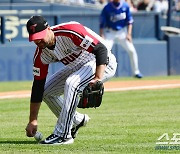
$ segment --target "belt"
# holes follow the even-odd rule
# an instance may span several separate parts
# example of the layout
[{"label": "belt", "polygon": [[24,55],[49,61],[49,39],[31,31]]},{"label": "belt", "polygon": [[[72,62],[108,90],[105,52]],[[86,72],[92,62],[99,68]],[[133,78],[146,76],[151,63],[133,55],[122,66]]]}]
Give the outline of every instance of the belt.
[{"label": "belt", "polygon": [[119,29],[107,28],[108,30],[119,31]]}]

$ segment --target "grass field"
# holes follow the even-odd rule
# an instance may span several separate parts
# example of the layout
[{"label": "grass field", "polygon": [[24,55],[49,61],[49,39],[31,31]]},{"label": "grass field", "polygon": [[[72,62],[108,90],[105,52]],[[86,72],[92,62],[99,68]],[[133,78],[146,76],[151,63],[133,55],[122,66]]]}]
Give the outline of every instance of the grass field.
[{"label": "grass field", "polygon": [[[100,108],[94,109],[79,109],[77,110],[83,113],[87,113],[91,118],[90,122],[88,123],[87,127],[80,129],[78,136],[75,140],[74,144],[70,145],[56,146],[45,146],[37,144],[33,138],[27,138],[25,135],[25,128],[28,121],[29,111],[29,98],[17,99],[8,99],[0,100],[0,116],[1,120],[0,127],[0,153],[39,153],[46,154],[44,153],[77,154],[112,154],[116,153],[119,154],[123,153],[132,154],[140,153],[145,154],[150,153],[180,153],[180,135],[176,136],[178,144],[173,145],[167,144],[171,149],[175,147],[179,149],[160,150],[154,149],[157,147],[156,143],[158,138],[166,132],[170,140],[164,137],[162,141],[172,142],[173,133],[180,133],[180,88],[175,89],[147,90],[142,90],[118,92],[106,92],[103,98],[103,102]],[[42,103],[41,109],[39,115],[39,124],[38,128],[43,134],[45,138],[52,133],[57,119],[55,117],[49,110],[45,103]],[[6,86],[5,91],[11,90],[30,90],[31,82],[12,82],[8,83],[0,83],[0,91],[4,91],[2,88]]]}]

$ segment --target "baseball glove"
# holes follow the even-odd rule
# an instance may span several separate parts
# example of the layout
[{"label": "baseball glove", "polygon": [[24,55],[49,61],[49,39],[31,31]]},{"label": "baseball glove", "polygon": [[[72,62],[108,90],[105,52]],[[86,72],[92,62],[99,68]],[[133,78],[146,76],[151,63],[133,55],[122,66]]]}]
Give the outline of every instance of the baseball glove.
[{"label": "baseball glove", "polygon": [[102,97],[104,92],[104,86],[102,82],[100,81],[98,81],[93,84],[94,85],[89,84],[86,86],[80,96],[80,100],[78,106],[78,108],[95,108],[100,106],[102,101]]}]

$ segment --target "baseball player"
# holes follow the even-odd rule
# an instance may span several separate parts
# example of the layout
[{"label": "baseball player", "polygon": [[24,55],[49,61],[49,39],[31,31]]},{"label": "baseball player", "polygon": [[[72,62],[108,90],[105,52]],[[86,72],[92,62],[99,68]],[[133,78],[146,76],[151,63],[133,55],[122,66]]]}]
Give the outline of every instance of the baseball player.
[{"label": "baseball player", "polygon": [[[34,56],[34,62],[33,69],[34,79],[31,93],[29,122],[26,128],[26,135],[30,137],[34,136],[37,130],[38,121],[37,121],[38,113],[42,100],[45,102],[58,119],[52,134],[40,143],[43,144],[72,144],[79,128],[86,125],[89,119],[88,115],[79,113],[76,110],[78,103],[78,93],[84,89],[89,84],[93,84],[97,81],[105,82],[110,78],[114,76],[117,65],[115,57],[105,45],[104,40],[98,35],[90,29],[77,22],[70,22],[64,23],[50,27],[44,17],[40,16],[32,16],[28,21],[26,26],[29,34],[29,41],[33,41],[37,46]],[[50,77],[46,79],[48,72],[48,68],[49,64],[55,62],[60,62],[66,65]]]},{"label": "baseball player", "polygon": [[114,41],[117,40],[120,45],[127,51],[130,58],[130,62],[131,64],[132,70],[134,77],[138,78],[142,78],[142,75],[139,70],[138,65],[138,59],[136,51],[134,46],[132,42],[132,29],[133,17],[132,17],[128,3],[123,0],[112,0],[114,1],[108,3],[103,9],[100,16],[100,36],[104,37],[106,40],[108,46],[109,44],[109,48],[112,48]]}]

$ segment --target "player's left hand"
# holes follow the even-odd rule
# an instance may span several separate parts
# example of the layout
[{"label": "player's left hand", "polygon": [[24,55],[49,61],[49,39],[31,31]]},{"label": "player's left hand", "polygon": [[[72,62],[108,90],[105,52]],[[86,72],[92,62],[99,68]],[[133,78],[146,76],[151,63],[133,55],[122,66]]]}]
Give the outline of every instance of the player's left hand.
[{"label": "player's left hand", "polygon": [[90,108],[94,107],[95,108],[100,106],[102,101],[102,97],[104,92],[104,87],[102,82],[97,80],[98,81],[92,81],[90,85],[90,82],[84,89],[81,96],[78,106],[80,108]]}]

